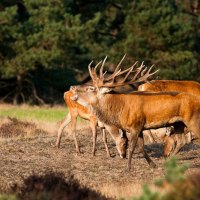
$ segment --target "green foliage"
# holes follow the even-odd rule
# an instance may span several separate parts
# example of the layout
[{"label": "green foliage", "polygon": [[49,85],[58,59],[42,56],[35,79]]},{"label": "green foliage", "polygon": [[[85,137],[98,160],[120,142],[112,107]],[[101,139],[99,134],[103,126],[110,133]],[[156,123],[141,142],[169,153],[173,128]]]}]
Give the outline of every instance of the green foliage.
[{"label": "green foliage", "polygon": [[18,199],[15,195],[11,195],[3,194],[1,195],[0,196],[0,200],[18,200]]},{"label": "green foliage", "polygon": [[193,10],[196,0],[192,1],[180,0],[182,1],[168,0],[169,1],[155,0],[144,1],[140,0],[122,1],[114,0],[91,1],[40,0],[22,0],[16,1],[14,0],[2,1],[0,3],[0,84],[1,89],[0,96],[9,101],[13,99],[17,102],[23,101],[31,103],[35,103],[35,99],[41,103],[35,91],[47,102],[54,102],[56,98],[62,99],[61,94],[71,86],[86,79],[88,75],[87,68],[89,61],[102,59],[105,55],[109,56],[110,66],[115,66],[119,59],[126,53],[128,57],[124,63],[128,65],[136,60],[140,61],[144,60],[146,64],[155,64],[160,69],[159,78],[172,79],[187,79],[200,81],[199,67],[200,33],[199,27],[200,21],[199,9]]},{"label": "green foliage", "polygon": [[170,158],[170,159],[166,161],[165,166],[165,177],[164,179],[169,183],[173,183],[177,181],[183,181],[185,178],[184,174],[185,172],[188,168],[189,167],[188,164],[185,164],[179,165],[176,158],[174,157]]},{"label": "green foliage", "polygon": [[185,178],[184,174],[186,170],[187,170],[189,166],[186,164],[179,165],[176,158],[174,157],[172,157],[166,161],[165,164],[165,173],[163,181],[162,179],[157,180],[155,183],[157,186],[161,186],[162,187],[166,181],[168,184],[172,184],[178,181],[183,181]]},{"label": "green foliage", "polygon": [[[184,174],[188,167],[188,165],[184,164],[183,165],[179,165],[177,159],[174,157],[171,158],[165,162],[165,174],[163,179],[160,179],[156,181],[155,185],[159,187],[161,191],[163,188],[164,193],[162,192],[155,192],[150,189],[148,185],[146,185],[143,187],[143,191],[140,197],[134,198],[132,199],[135,200],[172,200],[172,196],[174,195],[176,200],[177,194],[181,194],[183,192],[182,189],[186,187],[190,189],[188,190],[192,189],[190,187],[186,186],[187,180]],[[181,197],[183,198],[184,196],[182,195]],[[166,189],[167,191],[167,192],[165,191]],[[175,191],[174,189],[175,187]]]},{"label": "green foliage", "polygon": [[193,79],[197,78],[196,76],[199,57],[198,54],[199,49],[196,45],[199,41],[199,34],[197,31],[198,17],[186,12],[183,6],[185,2],[181,1],[178,5],[177,2],[172,0],[168,1],[157,0],[143,1],[137,0],[130,3],[123,30],[125,36],[123,46],[126,52],[127,52],[135,59],[148,61],[150,63],[154,63],[161,69],[161,77],[173,79]]}]

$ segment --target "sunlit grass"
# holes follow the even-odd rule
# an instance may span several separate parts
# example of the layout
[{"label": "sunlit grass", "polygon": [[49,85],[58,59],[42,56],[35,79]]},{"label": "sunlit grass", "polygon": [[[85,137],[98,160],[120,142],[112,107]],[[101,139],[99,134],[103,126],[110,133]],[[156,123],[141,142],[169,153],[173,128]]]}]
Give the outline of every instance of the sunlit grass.
[{"label": "sunlit grass", "polygon": [[19,119],[24,120],[29,120],[48,121],[50,122],[62,120],[66,115],[68,112],[68,111],[67,107],[63,106],[49,107],[45,106],[41,107],[35,106],[29,106],[25,105],[17,106],[6,104],[0,104],[0,117],[10,117]]}]

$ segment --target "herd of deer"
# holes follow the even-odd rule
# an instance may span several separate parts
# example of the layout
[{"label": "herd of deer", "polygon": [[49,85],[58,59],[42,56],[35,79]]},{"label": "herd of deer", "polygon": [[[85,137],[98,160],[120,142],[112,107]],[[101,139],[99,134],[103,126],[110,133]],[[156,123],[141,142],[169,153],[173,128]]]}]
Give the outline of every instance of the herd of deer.
[{"label": "herd of deer", "polygon": [[[155,80],[148,82],[157,71],[151,72],[153,65],[148,69],[144,66],[143,61],[139,68],[134,69],[137,62],[129,68],[124,70],[119,69],[122,62],[125,56],[124,56],[111,75],[107,75],[103,70],[106,58],[98,63],[94,68],[91,67],[92,61],[88,66],[89,73],[92,80],[91,84],[80,85],[76,86],[71,86],[70,90],[64,93],[64,99],[70,111],[62,123],[58,131],[56,146],[59,147],[62,133],[64,128],[71,122],[71,129],[75,143],[76,151],[80,154],[80,150],[76,136],[76,118],[79,116],[90,121],[93,137],[93,147],[92,154],[95,155],[95,149],[97,134],[97,125],[102,130],[103,138],[108,157],[110,155],[109,150],[107,145],[106,134],[105,130],[109,132],[116,143],[117,149],[121,158],[126,158],[127,143],[129,143],[128,152],[128,168],[130,171],[131,165],[131,160],[136,144],[138,144],[139,149],[151,167],[155,167],[155,163],[151,159],[146,152],[144,148],[144,141],[143,137],[144,131],[150,136],[154,134],[150,130],[168,126],[167,130],[171,130],[171,132],[163,137],[164,147],[164,157],[178,153],[183,146],[191,141],[200,139],[200,84],[193,81]],[[130,93],[117,93],[113,91],[114,88],[130,84],[139,85],[138,90]],[[101,66],[98,75],[97,69],[100,64]],[[124,77],[121,79],[118,77]]]}]

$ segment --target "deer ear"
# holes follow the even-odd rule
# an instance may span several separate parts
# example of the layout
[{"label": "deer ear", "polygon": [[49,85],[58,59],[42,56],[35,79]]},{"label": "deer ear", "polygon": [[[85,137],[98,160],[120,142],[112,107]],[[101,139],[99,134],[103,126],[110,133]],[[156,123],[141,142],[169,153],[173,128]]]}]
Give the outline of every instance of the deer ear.
[{"label": "deer ear", "polygon": [[105,94],[110,92],[111,91],[113,90],[111,88],[103,87],[99,89],[100,94]]}]

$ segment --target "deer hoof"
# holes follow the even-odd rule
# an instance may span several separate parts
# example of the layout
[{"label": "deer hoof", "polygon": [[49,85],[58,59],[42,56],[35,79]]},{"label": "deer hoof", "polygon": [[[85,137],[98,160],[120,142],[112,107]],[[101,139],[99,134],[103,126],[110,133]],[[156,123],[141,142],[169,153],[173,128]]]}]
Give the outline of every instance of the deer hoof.
[{"label": "deer hoof", "polygon": [[55,148],[59,148],[60,146],[61,145],[55,144],[52,143],[51,146]]},{"label": "deer hoof", "polygon": [[152,162],[149,164],[151,168],[156,168],[156,164],[153,162]]}]

